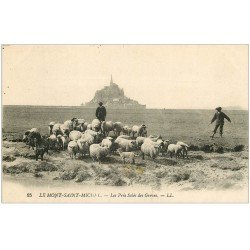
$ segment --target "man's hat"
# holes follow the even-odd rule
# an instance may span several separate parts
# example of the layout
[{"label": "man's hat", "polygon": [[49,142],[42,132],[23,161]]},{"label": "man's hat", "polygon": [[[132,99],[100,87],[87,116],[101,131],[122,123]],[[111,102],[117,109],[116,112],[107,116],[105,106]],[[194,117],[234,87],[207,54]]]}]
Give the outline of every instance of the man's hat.
[{"label": "man's hat", "polygon": [[99,105],[103,105],[103,101],[102,103],[100,100]]},{"label": "man's hat", "polygon": [[216,110],[221,111],[223,109],[221,107],[217,107]]}]

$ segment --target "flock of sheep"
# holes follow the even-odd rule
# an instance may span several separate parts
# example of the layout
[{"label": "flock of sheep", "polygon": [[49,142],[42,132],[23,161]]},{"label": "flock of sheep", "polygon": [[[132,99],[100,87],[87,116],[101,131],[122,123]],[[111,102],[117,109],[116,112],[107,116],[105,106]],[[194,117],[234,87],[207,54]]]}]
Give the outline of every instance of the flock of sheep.
[{"label": "flock of sheep", "polygon": [[[134,152],[139,149],[143,160],[145,155],[150,157],[154,160],[159,154],[165,155],[169,154],[171,158],[174,154],[176,158],[182,156],[182,158],[187,157],[188,145],[185,143],[180,141],[175,144],[170,144],[168,140],[163,140],[161,136],[147,136],[147,130],[146,125],[135,125],[131,127],[127,125],[124,126],[121,122],[103,121],[102,122],[95,118],[91,123],[88,123],[83,119],[74,118],[66,121],[62,124],[51,122],[49,125],[49,136],[42,136],[36,128],[26,131],[22,140],[35,150],[36,161],[40,155],[42,161],[44,153],[48,153],[48,150],[67,150],[71,158],[76,158],[77,153],[83,156],[89,155],[94,161],[96,160],[100,163],[103,158],[115,152],[119,154],[124,164],[127,159],[131,161],[131,163],[135,163],[135,157],[138,156]],[[113,137],[109,136],[110,132],[113,132]]]}]

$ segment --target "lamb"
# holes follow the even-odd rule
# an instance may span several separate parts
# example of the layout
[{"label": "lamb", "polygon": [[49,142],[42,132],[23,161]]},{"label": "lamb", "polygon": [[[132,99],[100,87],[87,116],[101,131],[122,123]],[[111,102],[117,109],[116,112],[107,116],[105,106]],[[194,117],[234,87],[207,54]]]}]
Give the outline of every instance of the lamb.
[{"label": "lamb", "polygon": [[136,147],[136,141],[134,140],[129,140],[122,138],[118,138],[115,140],[115,144],[119,146],[117,147],[120,148],[126,151],[127,152],[134,150]]},{"label": "lamb", "polygon": [[65,150],[70,140],[68,136],[66,135],[58,135],[57,138],[57,142],[59,146],[59,148],[62,148],[60,149]]},{"label": "lamb", "polygon": [[92,130],[97,131],[99,131],[101,128],[101,123],[98,119],[94,119],[91,124]]},{"label": "lamb", "polygon": [[103,121],[101,124],[101,130],[104,135],[104,136],[108,136],[109,132],[112,131],[113,131],[114,127],[114,125],[112,121]]},{"label": "lamb", "polygon": [[142,124],[141,126],[135,125],[132,127],[132,133],[134,139],[135,135],[136,133],[137,135],[138,136],[146,136],[147,134],[146,125]]},{"label": "lamb", "polygon": [[146,158],[145,157],[145,155],[150,156],[153,160],[158,156],[159,152],[159,145],[155,143],[146,143],[144,142],[141,146],[142,159]]},{"label": "lamb", "polygon": [[132,128],[131,128],[127,125],[125,125],[122,130],[122,131],[124,135],[128,135],[129,136],[132,132]]},{"label": "lamb", "polygon": [[131,160],[132,164],[135,164],[135,156],[134,152],[123,152],[122,149],[118,148],[120,149],[117,149],[117,153],[118,152],[120,156],[123,161],[124,165],[125,163],[125,159],[128,158]]},{"label": "lamb", "polygon": [[186,158],[188,158],[188,154],[187,156],[189,146],[185,143],[180,141],[179,141],[175,144],[180,145],[183,147],[182,153],[183,155],[183,159],[185,156],[186,154]]},{"label": "lamb", "polygon": [[68,145],[68,150],[69,154],[72,159],[75,158],[76,160],[76,154],[78,153],[79,149],[78,145],[76,141],[70,141]]},{"label": "lamb", "polygon": [[69,135],[69,139],[72,141],[76,140],[74,141],[76,141],[82,137],[82,133],[79,131],[74,130],[70,132]]},{"label": "lamb", "polygon": [[167,154],[168,154],[169,152],[171,159],[174,153],[177,160],[177,158],[182,151],[183,150],[183,146],[176,144],[170,144],[168,145]]},{"label": "lamb", "polygon": [[90,147],[90,156],[94,162],[95,159],[97,159],[100,165],[102,159],[106,157],[109,153],[109,149],[107,147],[103,147],[98,144],[92,144]]},{"label": "lamb", "polygon": [[113,127],[114,133],[116,136],[119,136],[122,131],[123,127],[123,124],[120,122],[115,122],[114,125],[114,129]]},{"label": "lamb", "polygon": [[82,138],[77,140],[77,144],[79,149],[79,153],[83,154],[81,155],[84,156],[89,153],[89,143],[83,139]]}]

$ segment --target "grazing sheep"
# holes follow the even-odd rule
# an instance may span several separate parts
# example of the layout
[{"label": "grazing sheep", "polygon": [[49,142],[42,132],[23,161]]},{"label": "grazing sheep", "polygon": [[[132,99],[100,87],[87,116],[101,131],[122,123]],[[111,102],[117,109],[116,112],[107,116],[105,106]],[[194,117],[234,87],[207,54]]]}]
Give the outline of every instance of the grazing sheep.
[{"label": "grazing sheep", "polygon": [[73,141],[75,140],[76,141],[82,137],[82,133],[79,131],[74,130],[70,132],[69,137],[70,140]]},{"label": "grazing sheep", "polygon": [[79,149],[79,153],[81,153],[83,157],[84,156],[87,154],[89,154],[89,143],[83,139],[82,138],[77,140],[77,144]]},{"label": "grazing sheep", "polygon": [[81,139],[86,142],[90,145],[95,143],[96,141],[96,139],[97,135],[94,135],[94,136],[90,134],[82,134]]},{"label": "grazing sheep", "polygon": [[72,131],[69,126],[65,124],[61,124],[60,126],[60,130],[62,135],[69,135],[70,131]]},{"label": "grazing sheep", "polygon": [[104,139],[103,139],[100,145],[103,147],[106,147],[110,149],[111,151],[113,147],[113,138],[109,137],[108,137]]},{"label": "grazing sheep", "polygon": [[179,141],[175,144],[180,145],[183,147],[182,153],[183,155],[183,159],[185,156],[186,154],[186,158],[188,158],[188,154],[187,156],[189,146],[185,143],[180,141]]},{"label": "grazing sheep", "polygon": [[109,149],[107,147],[103,147],[98,144],[92,144],[90,147],[90,156],[94,162],[95,159],[97,159],[100,165],[102,159],[106,157],[109,153]]},{"label": "grazing sheep", "polygon": [[54,125],[57,123],[54,122],[50,122],[49,125],[49,131],[50,135],[53,134],[52,130]]},{"label": "grazing sheep", "polygon": [[120,148],[126,151],[127,152],[134,150],[136,147],[136,141],[134,140],[129,140],[122,138],[118,138],[115,140],[115,144],[119,146],[117,147]]},{"label": "grazing sheep", "polygon": [[144,142],[146,138],[144,137],[138,136],[136,139],[136,144],[137,148],[140,148],[141,146]]},{"label": "grazing sheep", "polygon": [[57,142],[59,146],[59,148],[62,148],[60,149],[65,150],[70,140],[68,136],[66,135],[58,135],[57,138]]},{"label": "grazing sheep", "polygon": [[110,131],[113,131],[114,127],[114,125],[112,121],[103,121],[101,124],[101,130],[104,135],[104,136],[108,136]]},{"label": "grazing sheep", "polygon": [[92,124],[88,124],[87,126],[87,130],[92,130]]},{"label": "grazing sheep", "polygon": [[115,122],[114,124],[114,128],[113,131],[114,129],[114,134],[117,136],[119,136],[122,131],[123,127],[123,124],[120,122]]},{"label": "grazing sheep", "polygon": [[78,119],[77,118],[73,118],[70,120],[68,120],[64,122],[64,125],[69,128],[69,131],[73,131],[75,127],[78,123]]},{"label": "grazing sheep", "polygon": [[94,119],[91,124],[92,130],[97,131],[99,131],[101,128],[101,123],[98,119]]},{"label": "grazing sheep", "polygon": [[169,152],[171,159],[174,153],[177,160],[177,158],[183,149],[183,146],[176,144],[170,144],[168,145],[167,154],[168,154]]},{"label": "grazing sheep", "polygon": [[78,153],[79,149],[78,145],[76,141],[70,141],[68,145],[68,152],[69,154],[72,159],[75,158],[76,160],[76,154]]},{"label": "grazing sheep", "polygon": [[158,156],[159,152],[159,145],[155,143],[146,143],[144,142],[141,146],[142,159],[146,158],[145,157],[145,155],[150,156],[153,160]]},{"label": "grazing sheep", "polygon": [[135,135],[136,134],[138,135],[136,136],[141,136],[143,137],[147,135],[146,125],[142,124],[141,126],[135,125],[132,127],[132,135],[134,139]]},{"label": "grazing sheep", "polygon": [[125,125],[122,130],[123,134],[126,135],[130,136],[130,135],[132,132],[132,128],[131,128],[127,125]]},{"label": "grazing sheep", "polygon": [[119,135],[117,138],[132,139],[130,136],[126,135]]},{"label": "grazing sheep", "polygon": [[56,135],[56,136],[60,134],[62,134],[61,129],[60,128],[62,124],[58,123],[57,123],[53,126],[52,130],[52,134]]},{"label": "grazing sheep", "polygon": [[134,152],[123,152],[122,149],[118,148],[120,149],[117,149],[117,153],[118,152],[120,156],[123,161],[124,165],[125,164],[125,160],[126,158],[130,159],[132,164],[135,164],[135,156]]}]

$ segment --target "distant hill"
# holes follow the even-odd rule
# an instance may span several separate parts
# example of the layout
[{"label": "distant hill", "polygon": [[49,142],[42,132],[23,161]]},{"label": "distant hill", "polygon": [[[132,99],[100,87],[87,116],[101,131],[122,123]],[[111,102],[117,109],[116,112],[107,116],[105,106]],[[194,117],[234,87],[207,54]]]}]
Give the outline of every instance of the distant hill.
[{"label": "distant hill", "polygon": [[139,102],[130,98],[126,97],[124,93],[124,90],[120,88],[117,84],[113,82],[112,75],[111,77],[110,84],[109,86],[105,86],[103,89],[99,90],[96,91],[94,96],[92,100],[91,101],[81,105],[84,107],[97,107],[99,102],[103,102],[104,106],[109,107],[107,108],[124,109],[145,109],[146,105],[139,104]]}]

